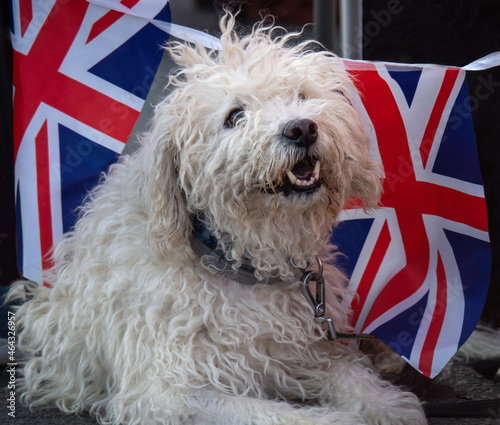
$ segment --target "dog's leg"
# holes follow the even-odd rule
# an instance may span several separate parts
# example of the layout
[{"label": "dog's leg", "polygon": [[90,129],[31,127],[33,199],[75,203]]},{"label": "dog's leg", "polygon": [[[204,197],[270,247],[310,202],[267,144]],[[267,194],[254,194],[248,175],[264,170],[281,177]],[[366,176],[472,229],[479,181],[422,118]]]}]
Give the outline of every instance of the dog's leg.
[{"label": "dog's leg", "polygon": [[233,396],[214,391],[203,391],[195,395],[191,394],[189,398],[190,408],[193,409],[192,424],[201,425],[320,425],[368,425],[359,414],[355,413],[330,407],[318,407],[293,405],[285,402],[258,399],[245,396]]},{"label": "dog's leg", "polygon": [[349,361],[349,359],[339,359],[331,372],[331,381],[326,384],[323,391],[322,403],[335,405],[344,410],[349,410],[360,414],[367,424],[402,425],[423,425],[427,424],[423,410],[417,397],[412,393],[402,391],[390,383],[383,380],[368,367],[364,366],[360,361]]}]

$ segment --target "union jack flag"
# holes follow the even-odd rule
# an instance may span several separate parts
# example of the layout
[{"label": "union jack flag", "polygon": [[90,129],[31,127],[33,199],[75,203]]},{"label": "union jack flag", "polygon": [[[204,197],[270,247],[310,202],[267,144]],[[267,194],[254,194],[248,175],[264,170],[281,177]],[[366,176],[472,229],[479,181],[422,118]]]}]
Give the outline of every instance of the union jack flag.
[{"label": "union jack flag", "polygon": [[367,214],[357,208],[343,212],[343,221],[334,232],[333,241],[344,255],[343,266],[350,276],[351,289],[357,294],[351,298],[352,323],[356,330],[378,336],[424,375],[434,377],[470,335],[478,321],[487,293],[491,263],[486,207],[478,158],[465,69],[432,65],[416,66],[348,61],[343,62],[358,90],[357,105],[368,126],[374,155],[384,163],[385,175],[384,190],[380,210]]},{"label": "union jack flag", "polygon": [[[14,53],[14,127],[16,206],[18,245],[18,266],[23,276],[41,283],[43,270],[50,267],[51,261],[48,255],[53,245],[63,233],[71,229],[75,221],[75,211],[88,191],[98,182],[101,174],[117,159],[130,135],[142,108],[162,56],[161,46],[169,36],[158,27],[158,23],[171,23],[169,0],[124,0],[120,3],[101,0],[11,0],[11,28]],[[108,2],[126,13],[104,7]]]}]

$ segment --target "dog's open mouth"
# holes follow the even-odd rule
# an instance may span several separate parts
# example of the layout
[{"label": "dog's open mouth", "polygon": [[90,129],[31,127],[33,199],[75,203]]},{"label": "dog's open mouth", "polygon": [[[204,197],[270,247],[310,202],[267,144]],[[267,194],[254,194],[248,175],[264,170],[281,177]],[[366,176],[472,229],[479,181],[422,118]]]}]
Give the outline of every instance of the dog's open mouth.
[{"label": "dog's open mouth", "polygon": [[307,190],[317,185],[319,181],[320,163],[319,159],[314,161],[314,168],[312,165],[312,161],[308,159],[305,159],[298,162],[291,170],[287,171],[287,177],[294,188],[299,189],[303,189]]},{"label": "dog's open mouth", "polygon": [[297,162],[290,170],[288,170],[285,174],[280,185],[274,188],[273,192],[279,192],[286,196],[293,194],[310,194],[316,191],[321,186],[320,175],[320,162],[317,158],[307,157]]}]

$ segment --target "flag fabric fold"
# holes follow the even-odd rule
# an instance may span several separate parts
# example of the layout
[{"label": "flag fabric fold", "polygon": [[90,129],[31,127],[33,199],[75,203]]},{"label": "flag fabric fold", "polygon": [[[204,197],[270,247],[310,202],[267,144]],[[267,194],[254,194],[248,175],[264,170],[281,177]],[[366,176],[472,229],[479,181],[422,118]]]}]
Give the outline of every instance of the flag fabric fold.
[{"label": "flag fabric fold", "polygon": [[[340,59],[358,91],[353,97],[370,137],[373,155],[384,164],[384,192],[380,209],[366,213],[359,209],[345,210],[340,225],[333,231],[333,241],[345,255],[340,263],[349,276],[354,295],[349,301],[353,310],[352,323],[357,331],[377,335],[424,375],[434,377],[469,336],[478,321],[487,292],[491,262],[485,199],[477,154],[473,116],[475,111],[474,103],[481,100],[479,93],[469,93],[466,76],[470,72],[500,65],[500,53],[491,55],[463,68],[359,61]],[[49,253],[54,243],[75,224],[77,209],[86,194],[98,181],[102,172],[118,159],[140,113],[162,56],[161,47],[170,35],[185,40],[196,40],[209,49],[220,49],[220,40],[205,33],[172,24],[168,0],[139,0],[37,1],[11,0],[11,24],[14,53],[14,130],[16,203],[19,269],[25,277],[42,283],[42,271],[51,266]],[[489,90],[486,80],[482,93]]]}]

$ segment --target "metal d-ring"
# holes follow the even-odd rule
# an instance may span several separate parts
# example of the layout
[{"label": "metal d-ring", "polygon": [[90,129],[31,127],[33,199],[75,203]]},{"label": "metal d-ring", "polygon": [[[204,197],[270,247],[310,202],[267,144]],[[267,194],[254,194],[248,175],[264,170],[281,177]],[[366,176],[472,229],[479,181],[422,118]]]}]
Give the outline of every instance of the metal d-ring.
[{"label": "metal d-ring", "polygon": [[[322,277],[323,269],[323,264],[320,258],[317,255],[316,258],[318,265],[318,271],[312,271],[306,270],[303,274],[301,279],[302,283],[301,287],[303,294],[309,302],[313,309],[316,316],[322,316],[325,311],[325,306],[324,301],[325,295],[324,282]],[[316,297],[314,297],[310,289],[310,282],[315,280],[316,284]]]},{"label": "metal d-ring", "polygon": [[[327,323],[328,329],[328,339],[333,340],[337,338],[337,336],[332,319],[324,315],[326,310],[325,301],[325,285],[323,277],[323,263],[320,257],[315,256],[318,266],[318,271],[311,271],[305,270],[301,278],[302,282],[301,289],[303,294],[310,304],[314,311],[316,321],[321,324]],[[316,281],[316,296],[314,297],[309,286],[311,281]]]}]

